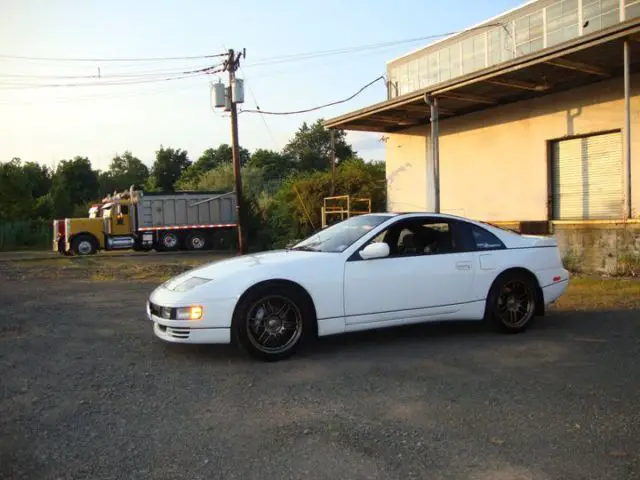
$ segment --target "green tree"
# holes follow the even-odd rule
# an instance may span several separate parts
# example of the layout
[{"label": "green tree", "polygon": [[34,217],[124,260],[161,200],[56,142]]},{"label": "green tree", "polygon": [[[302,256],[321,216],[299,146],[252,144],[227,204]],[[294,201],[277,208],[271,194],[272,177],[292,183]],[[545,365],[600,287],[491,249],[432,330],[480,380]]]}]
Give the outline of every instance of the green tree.
[{"label": "green tree", "polygon": [[113,193],[115,191],[119,190],[117,183],[110,171],[97,171],[99,187],[99,197],[102,198],[109,194]]},{"label": "green tree", "polygon": [[[265,227],[270,233],[273,246],[281,247],[294,240],[303,238],[321,227],[321,209],[324,198],[330,195],[331,183],[331,173],[327,171],[313,171],[309,172],[299,172],[285,180],[272,199],[262,204]],[[386,209],[386,197],[385,168],[383,162],[369,163],[358,158],[346,159],[338,165],[336,179],[336,195],[350,195],[356,197],[371,198],[373,212]]]},{"label": "green tree", "polygon": [[54,207],[54,213],[59,217],[71,215],[75,206],[85,204],[89,201],[96,199],[99,193],[98,173],[91,168],[91,164],[88,158],[77,156],[71,160],[64,160],[60,162],[53,177],[51,195]]},{"label": "green tree", "polygon": [[262,170],[264,180],[269,181],[283,179],[295,170],[296,164],[289,156],[283,154],[272,150],[262,149],[258,149],[250,156],[247,166]]},{"label": "green tree", "polygon": [[22,167],[20,158],[14,158],[9,162],[0,164],[0,220],[13,220],[27,218],[30,216],[33,206],[33,200],[29,180]]},{"label": "green tree", "polygon": [[[180,191],[212,191],[227,192],[235,190],[235,182],[233,172],[232,164],[220,164],[215,168],[207,171],[197,177],[187,180],[183,179],[176,185]],[[265,188],[263,173],[261,169],[247,165],[241,169],[241,174],[244,195],[248,197],[257,197]]]},{"label": "green tree", "polygon": [[25,175],[30,186],[30,193],[34,199],[44,196],[50,191],[52,182],[52,173],[48,167],[39,164],[35,162],[26,162],[22,167]]},{"label": "green tree", "polygon": [[[225,165],[232,166],[232,147],[227,144],[222,144],[215,148],[210,148],[206,149],[196,162],[193,163],[184,173],[175,187],[184,190],[186,184],[191,184],[199,177],[203,174],[220,166]],[[249,151],[242,147],[239,147],[240,165],[244,166],[248,163],[250,156]]]},{"label": "green tree", "polygon": [[140,188],[144,186],[149,176],[149,169],[140,159],[132,155],[130,151],[126,151],[121,155],[116,155],[111,161],[108,173],[111,178],[111,181],[116,190],[122,190],[128,189],[132,185],[136,188]]},{"label": "green tree", "polygon": [[[297,164],[297,169],[301,171],[322,170],[328,170],[330,166],[331,156],[331,135],[329,130],[324,127],[323,118],[309,126],[305,121],[283,150],[283,154],[291,158]],[[344,130],[337,130],[334,132],[335,138],[336,164],[346,159],[354,157],[356,153],[353,149],[346,141],[346,134]]]},{"label": "green tree", "polygon": [[147,185],[153,190],[158,189],[164,191],[172,192],[176,183],[191,164],[186,150],[161,147],[156,153],[156,158]]},{"label": "green tree", "polygon": [[[220,145],[215,149],[211,148],[206,149],[196,162],[195,161],[194,166],[199,168],[202,171],[206,171],[216,167],[222,164],[231,164],[233,159],[232,148],[230,145],[225,143]],[[250,154],[248,150],[240,146],[239,149],[240,165],[242,166],[246,165],[250,158]]]}]

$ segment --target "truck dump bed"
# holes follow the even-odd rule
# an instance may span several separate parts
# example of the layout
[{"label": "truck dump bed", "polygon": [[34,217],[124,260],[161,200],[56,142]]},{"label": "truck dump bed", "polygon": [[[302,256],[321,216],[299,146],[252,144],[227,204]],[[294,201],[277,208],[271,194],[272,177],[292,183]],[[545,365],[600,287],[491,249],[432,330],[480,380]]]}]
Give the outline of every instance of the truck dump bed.
[{"label": "truck dump bed", "polygon": [[233,226],[237,223],[236,216],[236,197],[234,192],[188,192],[162,193],[144,192],[138,199],[136,211],[137,230],[150,230],[165,227],[195,227],[199,228],[223,226]]}]

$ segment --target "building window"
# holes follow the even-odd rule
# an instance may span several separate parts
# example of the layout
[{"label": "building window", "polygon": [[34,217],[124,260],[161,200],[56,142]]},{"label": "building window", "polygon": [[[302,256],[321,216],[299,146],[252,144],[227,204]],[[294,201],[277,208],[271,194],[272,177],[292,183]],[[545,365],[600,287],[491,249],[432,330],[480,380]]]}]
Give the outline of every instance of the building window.
[{"label": "building window", "polygon": [[428,81],[428,85],[432,85],[439,82],[439,69],[438,56],[438,52],[434,52],[428,56],[428,66],[429,72]]},{"label": "building window", "polygon": [[440,81],[446,81],[460,75],[460,44],[456,43],[439,51],[440,56],[439,67]]},{"label": "building window", "polygon": [[619,22],[620,15],[619,4],[619,0],[583,0],[583,33],[586,34],[605,28],[609,27]]},{"label": "building window", "polygon": [[625,0],[625,20],[627,20],[638,17],[640,16],[640,0]]},{"label": "building window", "polygon": [[390,68],[389,71],[389,83],[388,87],[389,91],[389,98],[393,98],[399,95],[398,86],[398,72],[399,72],[398,68]]},{"label": "building window", "polygon": [[512,24],[510,23],[500,27],[494,28],[488,32],[488,49],[489,65],[495,65],[502,62],[510,60],[514,57],[514,44],[512,36]]},{"label": "building window", "polygon": [[403,95],[404,94],[409,93],[408,86],[409,81],[408,74],[408,64],[403,64],[405,65],[400,66],[399,73],[398,85],[399,95]]},{"label": "building window", "polygon": [[517,56],[522,56],[543,48],[543,21],[542,10],[518,19],[515,22],[515,48]]},{"label": "building window", "polygon": [[579,33],[578,24],[578,0],[564,0],[558,2],[551,6],[547,7],[546,16],[547,26],[547,46],[552,46],[577,37]]},{"label": "building window", "polygon": [[[550,0],[548,5],[514,20],[508,18],[501,21],[499,26],[484,29],[475,36],[429,49],[423,53],[421,57],[407,61],[401,66],[390,70],[396,70],[394,77],[398,85],[397,89],[391,89],[390,97],[408,93],[476,71],[486,67],[496,65],[527,54],[577,38],[582,28],[583,34],[588,34],[614,25],[619,22],[621,17],[620,6],[624,5],[624,18],[628,20],[640,16],[640,0],[598,0]],[[582,25],[580,25],[579,7],[582,2]]]},{"label": "building window", "polygon": [[467,74],[485,67],[485,33],[467,39],[462,42],[462,64],[463,74]]},{"label": "building window", "polygon": [[554,220],[578,220],[621,219],[624,215],[624,174],[622,148],[622,135],[620,131],[611,133],[593,135],[552,142],[551,148],[551,178],[552,216]]}]

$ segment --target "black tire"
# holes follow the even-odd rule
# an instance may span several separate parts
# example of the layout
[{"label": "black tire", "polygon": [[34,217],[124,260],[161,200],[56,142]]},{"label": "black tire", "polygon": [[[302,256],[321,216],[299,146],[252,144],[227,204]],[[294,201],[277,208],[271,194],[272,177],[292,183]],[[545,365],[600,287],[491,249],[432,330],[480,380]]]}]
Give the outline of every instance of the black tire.
[{"label": "black tire", "polygon": [[531,324],[535,317],[538,298],[536,282],[528,275],[514,270],[498,277],[492,286],[487,300],[485,320],[494,328],[506,333],[519,333],[525,331]]},{"label": "black tire", "polygon": [[[255,288],[242,298],[235,311],[232,323],[232,332],[234,343],[241,347],[250,355],[259,360],[270,362],[283,360],[292,356],[297,350],[299,346],[307,342],[313,335],[316,320],[313,306],[308,298],[297,289],[287,285],[267,284]],[[284,305],[289,305],[286,314],[282,315]]]},{"label": "black tire", "polygon": [[148,252],[152,250],[154,248],[151,246],[144,246],[141,244],[137,242],[132,246],[133,251],[138,252]]},{"label": "black tire", "polygon": [[193,232],[187,236],[185,243],[187,250],[200,251],[208,249],[210,244],[208,240],[207,236],[200,232]]},{"label": "black tire", "polygon": [[61,255],[66,256],[71,256],[73,255],[73,251],[66,252],[65,247],[65,239],[61,237],[58,241],[58,251]]},{"label": "black tire", "polygon": [[95,238],[89,235],[79,235],[74,237],[71,243],[71,247],[74,254],[80,256],[84,256],[96,254],[98,246]]},{"label": "black tire", "polygon": [[180,237],[178,233],[174,231],[166,231],[161,233],[159,237],[158,245],[156,249],[159,251],[174,251],[179,250],[180,246]]}]

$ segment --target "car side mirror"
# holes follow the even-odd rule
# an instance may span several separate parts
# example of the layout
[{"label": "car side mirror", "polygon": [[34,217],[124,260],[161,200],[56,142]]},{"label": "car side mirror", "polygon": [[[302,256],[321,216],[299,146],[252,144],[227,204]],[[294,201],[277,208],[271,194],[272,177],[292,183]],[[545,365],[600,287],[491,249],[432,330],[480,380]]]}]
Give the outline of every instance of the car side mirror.
[{"label": "car side mirror", "polygon": [[359,253],[362,259],[371,259],[388,257],[390,253],[390,249],[388,244],[383,242],[376,243],[372,243],[368,245],[361,251]]}]

